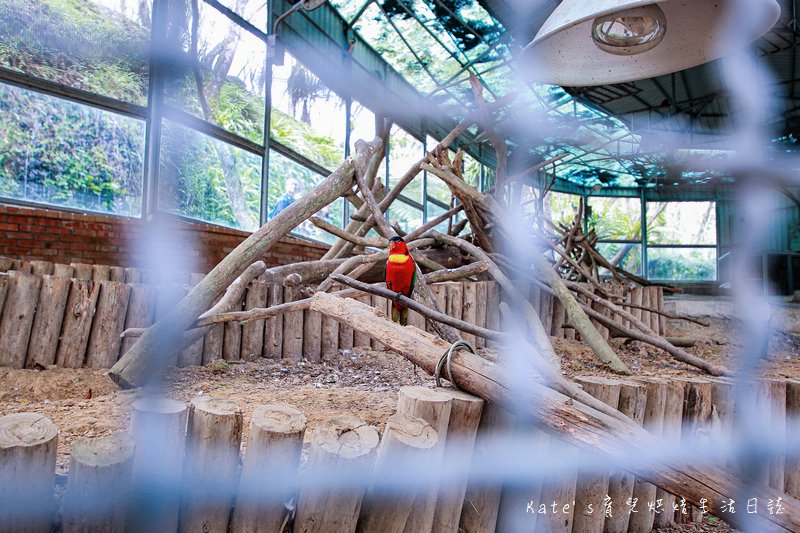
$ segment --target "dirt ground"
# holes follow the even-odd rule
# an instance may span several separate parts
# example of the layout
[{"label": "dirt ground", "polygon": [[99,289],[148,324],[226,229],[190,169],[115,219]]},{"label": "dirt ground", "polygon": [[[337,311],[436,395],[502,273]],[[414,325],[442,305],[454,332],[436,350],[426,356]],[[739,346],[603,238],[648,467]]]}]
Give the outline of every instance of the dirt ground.
[{"label": "dirt ground", "polygon": [[[351,413],[380,428],[394,411],[399,387],[412,384],[433,386],[433,378],[400,356],[387,352],[356,348],[326,357],[321,363],[262,360],[249,363],[217,363],[204,367],[173,369],[164,379],[164,390],[167,396],[187,402],[200,395],[238,400],[243,412],[245,428],[244,441],[252,412],[257,406],[267,403],[280,403],[298,407],[308,419],[307,440],[316,425],[334,414]],[[142,392],[119,390],[103,370],[52,368],[44,371],[0,369],[0,415],[18,412],[39,412],[50,418],[60,430],[57,465],[58,473],[64,475],[68,468],[70,447],[75,438],[99,436],[128,428],[130,405]],[[698,343],[687,351],[712,362],[734,366],[739,346],[736,340],[737,323],[733,320],[713,319],[709,328],[681,321],[669,321],[669,335],[698,339]],[[701,371],[669,359],[664,352],[638,342],[625,343],[613,339],[612,345],[625,363],[638,375],[679,376],[702,376]],[[770,341],[770,358],[762,364],[762,375],[772,377],[800,377],[800,338],[776,333]],[[612,374],[597,365],[591,352],[583,343],[567,340],[555,340],[556,351],[562,358],[562,370],[567,376]],[[667,531],[728,531],[728,527],[716,520],[699,525],[675,526]],[[91,398],[85,398],[91,389]]]}]

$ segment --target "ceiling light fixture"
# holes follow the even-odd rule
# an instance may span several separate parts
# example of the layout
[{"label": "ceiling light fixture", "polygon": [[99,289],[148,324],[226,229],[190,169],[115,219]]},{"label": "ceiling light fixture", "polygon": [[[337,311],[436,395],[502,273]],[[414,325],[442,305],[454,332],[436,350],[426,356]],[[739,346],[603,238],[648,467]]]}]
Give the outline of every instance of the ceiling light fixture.
[{"label": "ceiling light fixture", "polygon": [[780,9],[776,0],[746,0],[748,29],[737,28],[733,32],[729,27],[733,4],[742,0],[572,0],[563,0],[541,27],[534,39],[523,51],[523,63],[534,80],[561,86],[587,86],[619,83],[652,77],[686,69],[718,58],[761,37],[776,23],[780,15]]}]

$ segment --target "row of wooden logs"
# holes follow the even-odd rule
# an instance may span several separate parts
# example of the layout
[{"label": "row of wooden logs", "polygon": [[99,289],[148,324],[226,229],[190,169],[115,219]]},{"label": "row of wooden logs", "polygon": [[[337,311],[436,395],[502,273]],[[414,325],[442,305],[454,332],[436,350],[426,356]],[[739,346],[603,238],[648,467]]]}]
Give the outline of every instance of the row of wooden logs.
[{"label": "row of wooden logs", "polygon": [[0,256],[0,272],[14,271],[28,273],[41,276],[50,275],[55,277],[97,281],[109,281],[129,283],[145,283],[152,284],[163,283],[190,284],[197,274],[185,272],[167,272],[163,273],[148,269],[83,263],[75,262],[67,264],[38,260],[27,261]]},{"label": "row of wooden logs", "polygon": [[[303,413],[289,406],[267,405],[254,410],[240,467],[243,414],[235,401],[197,397],[189,407],[179,401],[145,397],[133,403],[132,436],[125,434],[76,441],[72,448],[69,474],[61,507],[61,525],[65,532],[114,531],[244,531],[277,533],[290,524],[295,532],[468,532],[646,533],[677,521],[698,521],[703,515],[695,508],[672,512],[676,497],[623,471],[569,467],[578,450],[550,437],[509,413],[474,396],[452,389],[411,386],[400,389],[397,413],[389,417],[381,439],[376,429],[353,416],[337,416],[313,428],[305,464],[300,467],[306,423]],[[674,445],[691,442],[708,452],[730,436],[735,407],[730,380],[636,378],[632,380],[585,377],[576,379],[586,391]],[[40,414],[26,413],[0,417],[0,531],[49,532],[54,522],[53,478],[58,430]],[[770,434],[777,439],[800,432],[800,381],[766,380],[752,383],[763,402],[755,408],[770,422]],[[557,457],[563,464],[557,474],[510,484],[486,478],[486,467],[500,461],[512,435],[524,441],[526,457]],[[800,457],[783,455],[772,458],[761,474],[761,482],[795,497],[800,496]],[[662,501],[661,513],[649,512],[648,502]],[[602,511],[607,498],[613,506],[611,516]],[[628,503],[639,501],[637,512],[629,512]],[[447,480],[440,485],[435,481],[438,474]],[[558,503],[558,513],[550,510],[552,502]],[[548,468],[540,459],[535,468]]]},{"label": "row of wooden logs", "polygon": [[[417,490],[404,487],[399,498],[383,482],[397,477],[398,473],[419,467],[421,461],[439,462],[446,456],[446,437],[453,442],[474,441],[484,401],[454,389],[402,388],[397,413],[389,418],[381,440],[376,429],[353,416],[338,416],[314,428],[305,465],[298,476],[307,418],[294,407],[267,404],[254,410],[245,450],[239,469],[243,419],[236,401],[198,397],[189,404],[162,398],[141,398],[133,403],[131,435],[122,433],[94,439],[78,439],[72,446],[69,474],[61,507],[61,526],[65,532],[136,531],[281,532],[291,522],[295,532],[395,531],[457,531],[467,482],[466,469],[456,484],[440,495],[434,483]],[[54,522],[54,472],[58,430],[46,417],[32,412],[0,417],[0,532],[50,532]]]}]

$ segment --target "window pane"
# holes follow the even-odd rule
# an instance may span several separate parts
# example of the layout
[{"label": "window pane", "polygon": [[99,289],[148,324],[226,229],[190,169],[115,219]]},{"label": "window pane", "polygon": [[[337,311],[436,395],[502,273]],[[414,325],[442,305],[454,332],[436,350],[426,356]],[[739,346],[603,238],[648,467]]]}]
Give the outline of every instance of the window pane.
[{"label": "window pane", "polygon": [[147,97],[151,1],[122,3],[118,0],[71,1],[49,0],[0,0],[0,66],[59,83],[132,103],[145,104]]},{"label": "window pane", "polygon": [[[389,148],[389,181],[390,189],[399,182],[409,169],[420,161],[424,154],[423,144],[404,130],[396,126],[390,131]],[[421,171],[403,190],[404,195],[415,201],[422,202],[423,179]]]},{"label": "window pane", "polygon": [[599,239],[622,240],[641,240],[641,201],[637,198],[605,197],[590,197],[588,201],[591,208],[591,215],[589,219],[589,227],[594,229]]},{"label": "window pane", "polygon": [[[167,102],[229,131],[259,144],[263,144],[263,125],[264,121],[266,76],[266,44],[221,13],[201,0],[198,4],[200,17],[197,40],[198,62],[202,78],[202,95],[207,105],[203,104],[189,53],[191,49],[191,36],[186,29],[173,46],[185,53],[174,70],[176,77],[166,84],[165,90]],[[192,16],[188,1],[185,10],[176,9],[174,16],[184,16],[191,22]],[[180,6],[179,1],[169,5]]]},{"label": "window pane", "polygon": [[170,121],[164,120],[162,131],[159,184],[159,209],[212,223],[252,231],[258,228],[261,184],[261,157]]},{"label": "window pane", "polygon": [[716,265],[716,248],[648,248],[648,278],[655,280],[688,281],[713,281],[717,278]]},{"label": "window pane", "polygon": [[557,225],[559,224],[568,225],[572,223],[577,208],[580,202],[580,196],[557,192],[549,192],[546,196],[544,203],[545,215],[549,217],[552,222]]},{"label": "window pane", "polygon": [[479,188],[481,165],[478,161],[468,154],[464,153],[463,159],[462,174],[466,183],[476,188]]},{"label": "window pane", "polygon": [[282,67],[273,67],[271,130],[273,139],[293,149],[299,153],[328,169],[333,170],[340,165],[344,158],[345,127],[346,121],[344,101],[328,88],[309,70],[287,53]]},{"label": "window pane", "polygon": [[[596,248],[601,255],[613,264],[627,271],[637,275],[642,275],[642,264],[641,245],[628,243],[597,243]],[[604,268],[600,268],[600,275],[610,275],[610,272]]]},{"label": "window pane", "polygon": [[391,204],[388,211],[388,220],[390,224],[397,222],[402,230],[406,232],[412,231],[422,225],[422,211],[401,201],[396,201]]},{"label": "window pane", "polygon": [[495,182],[496,172],[495,174],[495,169],[488,166],[486,166],[484,172],[484,179],[485,181],[484,186],[485,190],[487,190],[494,186]]},{"label": "window pane", "polygon": [[716,244],[716,202],[648,202],[647,208],[648,224],[648,243],[655,244]]},{"label": "window pane", "polygon": [[351,153],[354,153],[354,145],[356,140],[372,141],[376,137],[375,122],[375,115],[371,110],[354,100],[351,106],[350,129],[351,127],[350,142]]},{"label": "window pane", "polygon": [[[432,173],[426,173],[427,179],[427,192],[429,197],[434,198],[445,204],[450,205],[451,197],[451,192],[446,183]],[[426,140],[427,150],[432,151],[438,144],[440,142],[432,137],[428,136]]]},{"label": "window pane", "polygon": [[145,125],[142,121],[0,83],[0,195],[12,198],[130,216],[139,216],[141,212]]},{"label": "window pane", "polygon": [[[445,213],[446,210],[436,205],[431,202],[427,203],[427,213],[428,211],[427,220],[429,221]],[[448,223],[446,220],[432,228],[439,232],[446,233],[448,228]]]}]

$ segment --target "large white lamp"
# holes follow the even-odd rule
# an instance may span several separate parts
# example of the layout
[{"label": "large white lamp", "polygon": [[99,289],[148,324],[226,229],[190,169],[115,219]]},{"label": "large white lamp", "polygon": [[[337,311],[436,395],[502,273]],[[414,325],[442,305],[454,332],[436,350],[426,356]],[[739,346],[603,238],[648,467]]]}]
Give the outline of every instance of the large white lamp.
[{"label": "large white lamp", "polygon": [[[616,0],[564,0],[545,22],[533,40],[523,51],[523,59],[531,60],[529,74],[535,80],[561,86],[586,86],[618,83],[652,77],[682,70],[719,58],[737,47],[746,45],[765,34],[778,20],[781,11],[775,0]],[[746,10],[748,28],[732,27],[731,8]]]}]

